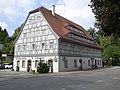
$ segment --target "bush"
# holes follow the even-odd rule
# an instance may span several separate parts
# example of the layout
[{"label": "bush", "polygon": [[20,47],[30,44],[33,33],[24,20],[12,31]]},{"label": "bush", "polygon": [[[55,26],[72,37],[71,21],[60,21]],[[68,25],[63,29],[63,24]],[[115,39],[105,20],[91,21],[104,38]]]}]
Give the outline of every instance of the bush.
[{"label": "bush", "polygon": [[41,60],[38,64],[37,71],[39,73],[48,73],[49,72],[49,68],[45,62],[44,64]]}]

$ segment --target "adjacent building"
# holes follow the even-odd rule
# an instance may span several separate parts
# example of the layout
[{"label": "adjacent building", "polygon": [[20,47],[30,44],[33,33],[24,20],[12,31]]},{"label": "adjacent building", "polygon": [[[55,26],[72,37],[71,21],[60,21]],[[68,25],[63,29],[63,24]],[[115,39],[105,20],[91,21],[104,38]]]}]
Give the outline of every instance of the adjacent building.
[{"label": "adjacent building", "polygon": [[85,69],[91,69],[96,67],[98,68],[102,67],[101,47],[99,46],[92,36],[87,33],[83,27],[59,15],[55,13],[55,6],[53,6],[53,10],[51,11],[43,7],[41,7],[29,12],[29,14],[19,34],[14,43],[15,47],[14,56],[14,70],[16,70],[16,67],[19,67],[20,71],[28,71],[26,70],[30,67],[31,70],[37,70],[37,65],[39,61],[42,61],[52,67],[53,68],[49,68],[54,72],[67,71]]}]

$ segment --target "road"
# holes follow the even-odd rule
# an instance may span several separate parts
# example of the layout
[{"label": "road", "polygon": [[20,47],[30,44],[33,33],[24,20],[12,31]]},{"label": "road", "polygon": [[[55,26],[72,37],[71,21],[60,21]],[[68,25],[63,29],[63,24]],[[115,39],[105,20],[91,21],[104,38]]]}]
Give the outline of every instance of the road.
[{"label": "road", "polygon": [[106,69],[94,70],[87,71],[83,71],[65,72],[51,74],[39,75],[34,75],[31,77],[21,78],[23,77],[18,78],[14,78],[8,79],[0,80],[0,90],[120,90],[120,68],[110,68]]}]

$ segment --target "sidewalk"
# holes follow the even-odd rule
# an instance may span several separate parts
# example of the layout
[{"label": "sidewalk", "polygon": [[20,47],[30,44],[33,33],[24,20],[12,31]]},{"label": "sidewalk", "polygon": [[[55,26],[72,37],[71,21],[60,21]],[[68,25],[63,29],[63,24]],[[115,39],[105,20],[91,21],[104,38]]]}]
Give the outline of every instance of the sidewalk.
[{"label": "sidewalk", "polygon": [[35,74],[27,72],[20,71],[20,72],[15,71],[11,71],[11,69],[0,70],[0,81],[3,80],[16,79],[29,78],[33,78],[43,76],[60,76],[69,74],[73,74],[77,73],[82,74],[86,74],[94,72],[101,72],[107,70],[113,70],[120,69],[120,67],[118,66],[114,66],[116,67],[107,68],[103,68],[99,69],[89,70],[75,71],[60,72],[54,73],[46,73],[42,74],[36,73]]}]

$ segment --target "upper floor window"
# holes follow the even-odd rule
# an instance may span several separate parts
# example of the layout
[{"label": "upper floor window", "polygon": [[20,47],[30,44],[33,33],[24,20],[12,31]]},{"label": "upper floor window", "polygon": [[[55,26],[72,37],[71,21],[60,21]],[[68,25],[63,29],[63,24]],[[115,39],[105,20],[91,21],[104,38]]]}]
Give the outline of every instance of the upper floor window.
[{"label": "upper floor window", "polygon": [[42,43],[42,48],[44,48],[45,44],[46,43]]},{"label": "upper floor window", "polygon": [[18,50],[20,50],[20,45],[18,45]]},{"label": "upper floor window", "polygon": [[26,50],[26,45],[23,45],[23,50]]},{"label": "upper floor window", "polygon": [[67,28],[76,32],[82,34],[83,34],[85,33],[78,28],[74,26],[70,25],[68,25]]},{"label": "upper floor window", "polygon": [[35,47],[35,44],[32,44],[32,48],[34,51]]},{"label": "upper floor window", "polygon": [[50,48],[53,48],[54,41],[50,41],[49,44],[50,42]]},{"label": "upper floor window", "polygon": [[23,37],[24,39],[27,35],[27,33],[23,33]]}]

